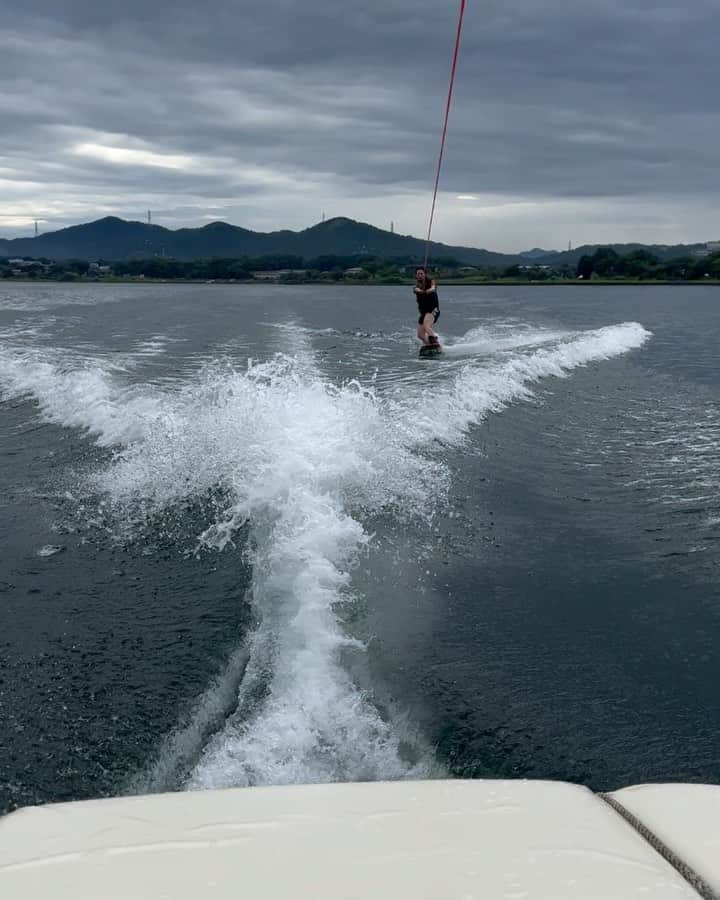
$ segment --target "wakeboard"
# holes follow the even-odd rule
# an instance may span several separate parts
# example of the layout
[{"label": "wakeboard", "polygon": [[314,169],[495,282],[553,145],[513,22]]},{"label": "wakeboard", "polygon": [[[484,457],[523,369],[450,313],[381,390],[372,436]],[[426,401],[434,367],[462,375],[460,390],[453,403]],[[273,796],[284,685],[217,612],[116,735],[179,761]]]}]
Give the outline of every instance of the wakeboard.
[{"label": "wakeboard", "polygon": [[422,358],[435,358],[441,355],[442,349],[440,345],[436,345],[430,346],[425,345],[421,346],[419,352],[419,356]]}]

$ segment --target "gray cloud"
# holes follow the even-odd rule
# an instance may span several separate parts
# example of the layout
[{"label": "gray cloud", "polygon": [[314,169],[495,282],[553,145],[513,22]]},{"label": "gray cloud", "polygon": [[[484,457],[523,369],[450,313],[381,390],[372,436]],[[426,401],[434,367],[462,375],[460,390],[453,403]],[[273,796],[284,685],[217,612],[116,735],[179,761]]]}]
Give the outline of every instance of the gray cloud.
[{"label": "gray cloud", "polygon": [[[171,228],[220,217],[253,228],[306,227],[322,213],[353,215],[386,227],[393,218],[404,232],[422,233],[425,226],[457,9],[438,0],[365,0],[359,5],[221,0],[204,8],[187,0],[129,1],[113,6],[77,0],[32,0],[4,13],[0,40],[0,234],[24,234],[36,216],[49,229],[111,212],[138,217],[151,206]],[[720,141],[720,103],[715,0],[626,0],[586,8],[569,0],[469,0],[435,236],[442,239],[503,249],[567,240],[696,240],[720,236],[713,216],[718,200],[716,149]]]}]

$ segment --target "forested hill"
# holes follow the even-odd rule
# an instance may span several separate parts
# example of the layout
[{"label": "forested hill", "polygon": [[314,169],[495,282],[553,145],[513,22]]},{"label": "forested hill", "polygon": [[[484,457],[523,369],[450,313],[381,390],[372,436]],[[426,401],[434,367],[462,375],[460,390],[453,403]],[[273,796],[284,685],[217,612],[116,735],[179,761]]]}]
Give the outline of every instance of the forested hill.
[{"label": "forested hill", "polygon": [[[287,230],[268,233],[257,232],[221,222],[214,222],[203,227],[174,230],[139,222],[108,217],[96,221],[29,238],[0,241],[0,256],[32,257],[65,260],[75,258],[113,261],[135,257],[140,258],[163,256],[184,260],[212,257],[238,258],[277,255],[291,255],[308,259],[325,255],[346,256],[365,254],[376,257],[423,259],[425,241],[411,236],[404,236],[343,217],[334,218],[298,232]],[[485,250],[433,243],[430,250],[433,258],[452,258],[465,265],[482,266],[504,266],[519,261],[519,257]]]},{"label": "forested hill", "polygon": [[[160,226],[111,217],[28,238],[0,240],[0,257],[29,257],[61,261],[73,259],[115,261],[161,257],[188,260],[214,258],[238,259],[283,256],[309,260],[325,257],[367,257],[419,261],[423,259],[425,246],[422,239],[385,230],[344,217],[333,218],[301,231],[258,232],[221,222],[215,222],[199,228],[168,229]],[[452,260],[454,264],[499,270],[515,265],[549,266],[553,268],[577,267],[581,259],[604,247],[620,256],[642,252],[651,253],[660,263],[702,254],[703,244],[681,245],[606,244],[584,245],[568,251],[557,252],[535,249],[516,254],[504,254],[481,249],[432,242],[430,255],[433,263],[442,265],[443,260]]]},{"label": "forested hill", "polygon": [[566,266],[576,266],[582,257],[591,255],[601,248],[609,250],[619,256],[642,252],[650,253],[660,261],[668,261],[693,255],[698,251],[702,252],[706,245],[702,243],[696,244],[661,245],[653,244],[629,243],[617,244],[601,244],[583,245],[568,251],[548,252],[540,252],[532,251],[532,259],[525,261],[538,265],[550,265],[555,267]]}]

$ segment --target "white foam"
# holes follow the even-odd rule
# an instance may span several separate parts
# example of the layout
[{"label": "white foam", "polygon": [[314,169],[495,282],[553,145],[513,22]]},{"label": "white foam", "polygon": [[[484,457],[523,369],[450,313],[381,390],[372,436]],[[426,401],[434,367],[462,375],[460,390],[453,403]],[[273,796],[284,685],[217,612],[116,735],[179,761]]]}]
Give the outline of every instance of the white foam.
[{"label": "white foam", "polygon": [[136,342],[133,348],[133,353],[143,357],[150,357],[163,355],[166,351],[167,346],[169,339],[164,335],[156,335],[143,340]]},{"label": "white foam", "polygon": [[43,558],[47,558],[51,557],[60,553],[64,550],[64,547],[57,545],[46,545],[37,550],[37,556]]},{"label": "white foam", "polygon": [[119,504],[142,503],[144,512],[162,509],[186,497],[200,496],[218,488],[229,495],[232,501],[202,540],[222,549],[239,525],[250,517],[282,509],[295,489],[306,488],[318,495],[328,492],[368,507],[398,500],[415,501],[423,495],[421,485],[401,473],[414,463],[410,452],[386,426],[376,393],[354,381],[338,387],[324,380],[303,357],[280,356],[268,363],[251,365],[243,372],[224,364],[205,367],[197,382],[178,394],[168,394],[153,418],[137,417],[131,408],[127,425],[142,434],[120,452],[115,465],[99,476],[98,483]]},{"label": "white foam", "polygon": [[395,402],[395,416],[404,427],[407,440],[421,446],[435,440],[457,444],[464,439],[470,427],[481,422],[488,414],[499,411],[510,403],[530,397],[534,383],[548,377],[565,377],[572,369],[620,355],[639,347],[650,337],[650,333],[637,323],[624,323],[591,331],[568,334],[547,346],[463,366],[447,384],[434,382],[430,391],[421,383],[413,390],[404,385],[401,398]]},{"label": "white foam", "polygon": [[474,328],[452,343],[443,343],[443,350],[449,357],[461,357],[493,354],[526,348],[536,348],[562,340],[572,336],[571,332],[523,327],[516,327],[510,334],[508,327],[502,324],[496,324],[491,326],[485,325]]},{"label": "white foam", "polygon": [[[240,540],[253,566],[252,600],[261,623],[250,639],[248,665],[239,688],[239,708],[212,740],[188,780],[189,787],[385,778],[432,774],[432,757],[416,739],[413,757],[405,755],[406,734],[398,722],[382,715],[347,673],[345,656],[363,651],[341,628],[338,606],[353,599],[351,569],[371,541],[362,524],[364,515],[389,506],[409,514],[427,508],[428,496],[443,498],[451,475],[437,454],[429,464],[427,457],[442,442],[459,443],[486,415],[530,394],[533,384],[549,375],[564,377],[571,369],[639,347],[649,336],[639,324],[628,323],[588,332],[549,338],[542,347],[527,347],[500,358],[451,365],[433,381],[431,394],[422,375],[395,393],[381,394],[356,382],[332,385],[316,367],[304,334],[290,333],[295,353],[241,370],[221,363],[206,368],[191,382],[172,391],[147,385],[130,388],[102,363],[67,366],[23,350],[0,354],[0,378],[13,395],[34,394],[47,420],[87,430],[101,444],[119,447],[115,460],[95,478],[122,522],[144,521],[147,515],[208,495],[215,497],[216,510],[199,537],[198,548],[224,549]],[[158,772],[175,767],[174,759],[186,759],[186,731],[178,744],[168,743],[168,760],[155,763]]]},{"label": "white foam", "polygon": [[[337,659],[346,640],[339,630],[333,608],[347,593],[349,561],[367,539],[357,522],[346,517],[337,499],[337,470],[323,494],[301,487],[287,493],[273,538],[256,544],[254,600],[261,609],[274,611],[265,628],[256,634],[250,667],[274,672],[267,701],[253,718],[239,717],[213,740],[189,781],[190,787],[219,787],[242,784],[400,777],[429,767],[427,760],[414,767],[401,759],[397,734],[380,718],[357,691]],[[426,445],[436,439],[461,441],[470,424],[511,401],[528,395],[530,384],[547,375],[563,376],[575,366],[616,355],[643,343],[649,334],[639,326],[631,324],[570,337],[554,346],[486,368],[467,367],[446,387],[433,391],[429,417],[422,416],[422,394],[405,397],[372,409],[373,433],[383,446],[389,433],[403,449]],[[240,518],[213,529],[210,537],[223,543],[241,519],[254,518],[246,506]],[[322,446],[326,462],[331,456],[332,443]],[[411,472],[429,468],[418,459]],[[380,466],[382,477],[388,477],[388,469]],[[250,672],[245,686],[253,684]],[[443,470],[438,463],[432,473]]]},{"label": "white foam", "polygon": [[342,652],[358,646],[343,634],[337,618],[337,604],[350,600],[350,571],[369,540],[360,522],[346,511],[358,505],[366,510],[394,502],[410,509],[420,506],[437,474],[417,474],[418,460],[387,426],[378,396],[354,382],[338,387],[326,382],[302,354],[237,371],[225,366],[206,369],[200,382],[176,399],[141,441],[127,447],[98,481],[126,515],[158,510],[189,496],[220,488],[228,504],[199,538],[201,546],[222,549],[234,541],[241,525],[249,525],[248,553],[254,570],[252,600],[263,622],[254,636],[242,692],[253,694],[265,679],[269,695],[260,712],[246,710],[216,738],[188,782],[193,786],[390,777],[413,773],[428,775],[431,769],[401,759],[399,736],[355,686],[341,663]]},{"label": "white foam", "polygon": [[0,349],[0,382],[3,399],[35,398],[45,420],[66,427],[80,428],[92,434],[101,446],[129,443],[141,439],[148,429],[149,423],[161,415],[164,399],[158,392],[148,385],[128,386],[117,380],[117,366],[108,362],[86,358],[65,358],[51,349],[23,348]]},{"label": "white foam", "polygon": [[432,774],[428,762],[417,765],[402,758],[399,735],[355,685],[342,664],[342,651],[358,645],[344,634],[337,619],[337,604],[351,598],[349,570],[353,559],[368,539],[360,523],[343,513],[337,500],[300,488],[288,496],[283,513],[269,528],[264,540],[255,540],[253,602],[263,613],[263,624],[253,637],[249,667],[242,687],[249,693],[270,674],[267,696],[261,707],[249,713],[241,703],[241,711],[211,743],[188,781],[188,787],[203,788],[235,785],[380,779]]}]

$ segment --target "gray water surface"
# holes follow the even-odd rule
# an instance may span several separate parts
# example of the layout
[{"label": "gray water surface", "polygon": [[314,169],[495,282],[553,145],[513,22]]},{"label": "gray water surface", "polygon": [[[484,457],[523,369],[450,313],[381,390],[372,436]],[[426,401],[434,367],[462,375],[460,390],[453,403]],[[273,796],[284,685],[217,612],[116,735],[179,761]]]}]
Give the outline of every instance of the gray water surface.
[{"label": "gray water surface", "polygon": [[720,311],[717,287],[441,288],[443,358],[418,359],[413,299],[406,288],[257,286],[8,284],[0,286],[0,808],[142,790],[369,778],[519,776],[571,780],[602,790],[652,780],[720,781],[719,545]]}]

